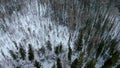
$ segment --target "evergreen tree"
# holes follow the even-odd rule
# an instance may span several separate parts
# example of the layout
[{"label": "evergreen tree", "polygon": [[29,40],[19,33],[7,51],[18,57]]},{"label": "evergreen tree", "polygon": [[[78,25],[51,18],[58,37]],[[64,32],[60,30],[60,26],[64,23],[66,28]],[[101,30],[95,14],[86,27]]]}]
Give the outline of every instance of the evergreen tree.
[{"label": "evergreen tree", "polygon": [[95,63],[94,59],[90,59],[92,60],[88,61],[85,67],[86,68],[95,68]]},{"label": "evergreen tree", "polygon": [[55,47],[55,54],[57,54],[57,55],[62,52],[62,44],[61,44]]},{"label": "evergreen tree", "polygon": [[118,65],[117,66],[116,68],[120,68],[120,64]]},{"label": "evergreen tree", "polygon": [[103,68],[110,68],[115,65],[115,64],[118,60],[120,57],[120,53],[116,51],[112,56],[111,58],[107,59],[102,67]]},{"label": "evergreen tree", "polygon": [[11,56],[14,60],[16,60],[18,56],[17,55],[13,50],[9,50],[9,52]]},{"label": "evergreen tree", "polygon": [[77,58],[72,62],[71,67],[72,68],[78,68],[78,59]]},{"label": "evergreen tree", "polygon": [[70,46],[68,48],[68,60],[71,60],[72,52],[72,50]]},{"label": "evergreen tree", "polygon": [[26,52],[22,45],[20,44],[19,52],[21,57],[21,59],[25,60],[26,56]]},{"label": "evergreen tree", "polygon": [[34,51],[31,44],[29,44],[28,56],[28,58],[30,61],[34,60]]},{"label": "evergreen tree", "polygon": [[57,68],[62,68],[61,60],[58,58],[57,59]]},{"label": "evergreen tree", "polygon": [[41,66],[41,64],[36,60],[35,59],[34,65],[36,68],[40,68]]},{"label": "evergreen tree", "polygon": [[83,45],[82,44],[83,32],[81,31],[75,43],[75,47],[74,48],[76,51],[80,51],[81,50]]}]

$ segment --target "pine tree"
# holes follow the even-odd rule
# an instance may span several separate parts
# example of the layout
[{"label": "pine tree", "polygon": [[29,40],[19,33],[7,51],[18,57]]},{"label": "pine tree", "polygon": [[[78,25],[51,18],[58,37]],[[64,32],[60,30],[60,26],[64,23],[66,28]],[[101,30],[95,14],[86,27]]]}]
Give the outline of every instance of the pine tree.
[{"label": "pine tree", "polygon": [[72,68],[78,68],[78,59],[77,58],[72,62],[71,67]]},{"label": "pine tree", "polygon": [[11,56],[14,60],[16,60],[18,56],[17,55],[13,50],[9,50],[9,52]]},{"label": "pine tree", "polygon": [[61,60],[58,58],[57,59],[57,68],[62,68]]},{"label": "pine tree", "polygon": [[21,57],[21,59],[25,60],[26,56],[26,52],[22,45],[20,44],[19,52]]},{"label": "pine tree", "polygon": [[76,51],[80,51],[81,50],[83,45],[82,44],[83,32],[81,31],[75,43],[75,47],[74,48]]},{"label": "pine tree", "polygon": [[71,60],[72,52],[72,50],[70,46],[68,48],[68,60]]},{"label": "pine tree", "polygon": [[28,56],[28,58],[30,61],[34,60],[34,51],[31,44],[29,44]]},{"label": "pine tree", "polygon": [[117,66],[116,68],[120,68],[120,64],[118,65]]},{"label": "pine tree", "polygon": [[35,59],[34,66],[37,68],[41,68],[41,66],[40,62],[39,62],[36,60]]},{"label": "pine tree", "polygon": [[[21,44],[20,45],[18,48],[20,50],[16,51],[18,50],[9,50],[9,52],[11,56],[13,60],[9,62],[11,63],[8,63],[15,66],[13,67],[17,68],[21,68],[21,66],[24,67],[24,65],[29,65],[26,61],[26,57],[25,59],[26,55],[26,54],[25,50]],[[30,62],[31,60],[31,64],[30,65],[32,65],[37,68],[41,68],[41,66],[42,66],[40,62],[36,60],[34,61],[33,62],[34,58],[34,47],[33,49],[31,44],[29,44],[28,50],[29,48],[28,53],[28,58]],[[22,58],[22,61],[26,62],[23,64],[20,63],[22,62],[18,62],[21,61]],[[17,63],[18,64],[20,64],[19,66],[14,65]],[[6,57],[6,55],[4,55],[4,53],[2,54]],[[10,58],[8,58],[8,59],[12,59]],[[19,56],[20,56],[20,57],[19,58]],[[7,58],[6,58],[6,59],[7,59]]]},{"label": "pine tree", "polygon": [[62,52],[62,44],[61,44],[55,47],[55,54],[57,55]]},{"label": "pine tree", "polygon": [[92,59],[88,61],[85,67],[86,68],[95,68],[95,61],[96,60]]},{"label": "pine tree", "polygon": [[103,68],[110,68],[115,65],[115,64],[118,60],[120,57],[119,58],[120,54],[120,53],[116,51],[112,56],[111,58],[107,59],[102,67]]}]

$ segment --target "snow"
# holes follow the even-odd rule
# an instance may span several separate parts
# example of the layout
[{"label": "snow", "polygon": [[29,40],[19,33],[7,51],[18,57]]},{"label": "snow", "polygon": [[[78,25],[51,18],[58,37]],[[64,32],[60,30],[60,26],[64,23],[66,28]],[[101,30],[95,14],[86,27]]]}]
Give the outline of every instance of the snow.
[{"label": "snow", "polygon": [[[46,46],[46,42],[49,40],[51,43],[53,48],[59,44],[62,43],[63,47],[65,51],[65,53],[60,55],[61,59],[63,60],[67,57],[63,56],[66,55],[68,47],[68,43],[70,43],[70,45],[73,49],[73,46],[74,42],[78,35],[79,29],[78,28],[80,28],[79,25],[76,25],[79,27],[76,27],[78,30],[74,31],[74,33],[70,33],[68,28],[67,26],[59,25],[58,22],[56,22],[51,20],[51,16],[46,16],[47,12],[51,13],[53,12],[50,8],[49,6],[38,4],[37,0],[34,1],[34,0],[29,3],[26,3],[26,6],[19,12],[13,11],[13,13],[10,17],[8,14],[8,17],[4,17],[4,19],[0,19],[0,51],[3,51],[9,58],[10,56],[8,52],[8,49],[16,50],[13,42],[14,40],[17,44],[17,45],[21,44],[26,47],[25,48],[27,51],[28,45],[28,44],[32,44],[35,49],[41,48],[42,46]],[[51,56],[51,54],[54,58],[54,55],[53,50],[52,52],[48,52],[47,55],[40,57],[42,58],[36,57],[37,60],[39,60],[43,59],[46,60],[42,62],[43,68],[51,68],[55,61],[51,60],[44,59],[47,56]],[[100,68],[104,60],[103,57],[98,58],[99,61],[97,62],[95,67],[98,68]],[[120,28],[120,24],[118,24],[113,33],[113,38],[115,37]],[[2,61],[6,62],[4,57],[3,57],[1,53],[0,54],[0,64]],[[77,59],[78,53],[74,53],[74,55],[72,55],[72,62],[76,57]],[[11,65],[7,65],[4,63],[2,64],[7,66],[4,68],[13,68],[13,66]],[[30,65],[25,65],[25,67],[23,68],[33,68],[33,66],[29,64]],[[88,47],[84,45],[82,51],[83,52]],[[2,12],[6,12],[7,10],[6,11],[3,5],[2,7]],[[85,44],[85,40],[83,38],[83,44]],[[22,61],[20,61],[20,64],[25,63]],[[69,42],[69,38],[71,35],[71,39]],[[27,59],[26,62],[30,63]],[[26,2],[28,2],[27,0]],[[17,64],[16,62],[15,64]],[[85,63],[84,64],[85,66]]]},{"label": "snow", "polygon": [[[9,58],[10,56],[8,52],[8,49],[12,49],[16,50],[15,49],[13,42],[14,41],[18,44],[20,43],[27,48],[29,43],[32,44],[35,49],[39,48],[46,45],[45,43],[49,40],[51,42],[52,46],[52,47],[56,46],[61,43],[64,47],[64,49],[67,49],[67,46],[70,35],[69,31],[67,27],[68,26],[56,25],[56,22],[51,21],[51,18],[49,16],[45,17],[44,17],[48,7],[44,5],[45,6],[41,5],[40,6],[36,5],[38,3],[36,2],[31,3],[33,4],[28,4],[27,7],[24,8],[23,11],[27,11],[26,10],[28,11],[23,14],[22,14],[19,12],[12,12],[14,13],[10,16],[12,17],[4,17],[5,21],[1,20],[0,19],[0,24],[2,24],[6,27],[4,28],[1,27],[0,36],[0,46],[1,44],[0,50],[2,50],[5,54],[6,56],[7,54]],[[47,63],[49,62],[44,62],[43,64],[44,68],[48,68],[51,64]],[[4,58],[0,58],[1,62],[3,59]],[[0,53],[0,57],[4,57],[1,55]],[[11,68],[13,67],[9,67],[7,68]],[[51,10],[50,12],[52,12]]]}]

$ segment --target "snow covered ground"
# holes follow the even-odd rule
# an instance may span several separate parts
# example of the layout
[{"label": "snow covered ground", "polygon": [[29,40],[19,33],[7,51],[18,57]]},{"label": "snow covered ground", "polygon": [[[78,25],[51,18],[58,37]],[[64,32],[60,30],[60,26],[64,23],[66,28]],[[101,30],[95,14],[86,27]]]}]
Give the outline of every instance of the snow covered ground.
[{"label": "snow covered ground", "polygon": [[[39,7],[37,1],[33,1],[33,2],[26,4],[28,5],[23,8],[25,9],[22,9],[22,13],[20,12],[13,11],[13,14],[11,16],[5,17],[3,18],[5,19],[0,19],[0,49],[4,54],[9,56],[8,49],[16,50],[15,49],[15,47],[13,41],[14,41],[18,44],[20,43],[27,48],[28,48],[27,44],[32,44],[35,49],[40,48],[43,46],[46,46],[46,42],[49,41],[51,42],[53,50],[55,48],[53,47],[59,45],[57,44],[62,44],[64,49],[66,50],[68,47],[68,40],[72,45],[72,41],[69,40],[70,34],[68,29],[67,26],[60,25],[56,25],[56,22],[52,21],[51,20],[50,16],[45,16],[46,12],[46,11],[51,12],[53,11],[48,11],[47,7],[48,8],[50,8],[44,5],[40,5],[39,3]],[[50,66],[49,63],[45,62],[43,64],[44,67],[42,68],[48,68]],[[0,55],[0,60],[1,62],[4,58],[1,53]],[[5,11],[8,11],[4,9],[6,7],[3,6],[3,8]],[[74,36],[71,37],[74,38]],[[4,67],[6,68],[8,66]],[[8,68],[10,68],[9,66]]]}]

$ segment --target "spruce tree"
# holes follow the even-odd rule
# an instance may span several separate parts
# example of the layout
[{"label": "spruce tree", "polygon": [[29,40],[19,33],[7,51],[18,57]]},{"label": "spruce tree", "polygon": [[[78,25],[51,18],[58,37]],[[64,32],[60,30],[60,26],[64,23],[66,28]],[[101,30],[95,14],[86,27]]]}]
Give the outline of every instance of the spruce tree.
[{"label": "spruce tree", "polygon": [[71,67],[72,68],[79,68],[77,67],[78,65],[78,59],[77,58],[72,62]]},{"label": "spruce tree", "polygon": [[68,48],[68,60],[71,60],[72,52],[72,50],[70,46]]},{"label": "spruce tree", "polygon": [[96,60],[92,59],[90,60],[86,63],[86,64],[85,68],[95,68],[95,61]]},{"label": "spruce tree", "polygon": [[62,68],[62,66],[60,58],[57,58],[57,68]]},{"label": "spruce tree", "polygon": [[40,68],[41,66],[40,62],[39,62],[36,60],[35,59],[34,65],[36,68]]},{"label": "spruce tree", "polygon": [[16,60],[18,56],[13,50],[9,50],[9,52],[11,56],[14,60]]},{"label": "spruce tree", "polygon": [[55,54],[57,55],[62,52],[62,44],[61,44],[55,47]]},{"label": "spruce tree", "polygon": [[28,58],[30,61],[34,60],[34,51],[31,44],[29,44],[28,53]]},{"label": "spruce tree", "polygon": [[25,60],[26,56],[26,52],[22,45],[20,43],[19,51],[21,59]]}]

